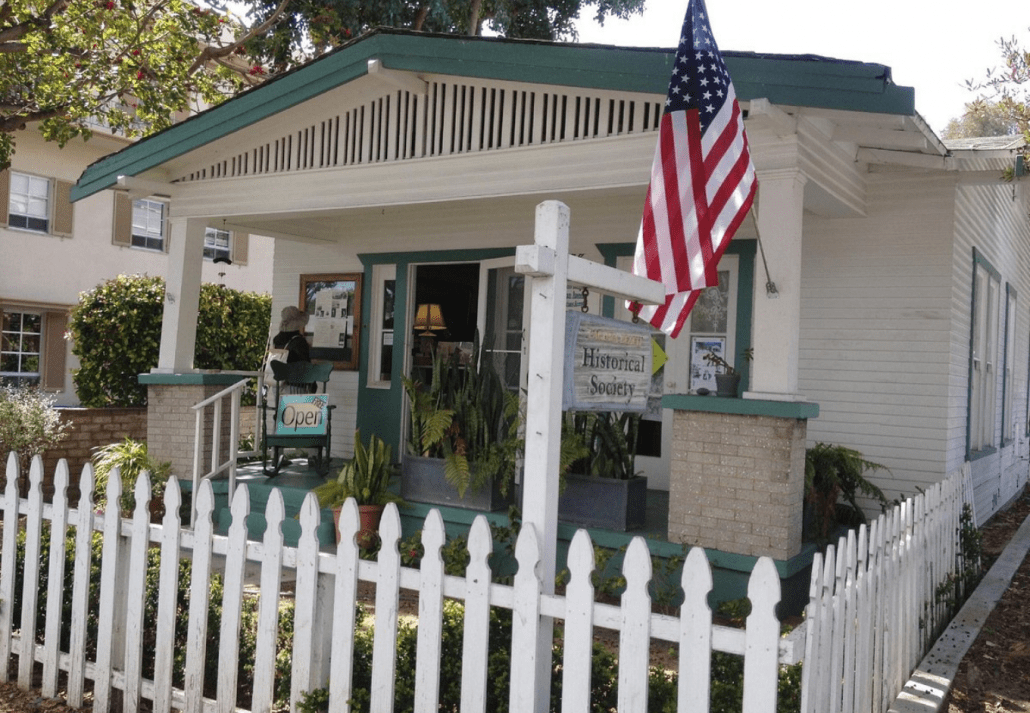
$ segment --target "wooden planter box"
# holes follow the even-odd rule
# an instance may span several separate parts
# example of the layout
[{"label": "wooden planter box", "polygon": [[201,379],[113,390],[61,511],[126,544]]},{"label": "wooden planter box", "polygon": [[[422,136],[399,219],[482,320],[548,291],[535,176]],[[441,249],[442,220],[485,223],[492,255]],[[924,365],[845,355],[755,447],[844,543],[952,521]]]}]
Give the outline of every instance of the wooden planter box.
[{"label": "wooden planter box", "polygon": [[646,508],[647,478],[639,476],[625,480],[566,474],[566,487],[559,499],[559,520],[567,523],[610,530],[625,531],[643,528],[645,524]]},{"label": "wooden planter box", "polygon": [[405,455],[402,460],[401,483],[401,497],[407,501],[462,508],[485,512],[504,510],[515,501],[510,491],[508,496],[502,495],[496,482],[491,489],[484,488],[479,491],[466,490],[464,498],[459,497],[457,489],[446,480],[444,473],[444,463],[443,459]]}]

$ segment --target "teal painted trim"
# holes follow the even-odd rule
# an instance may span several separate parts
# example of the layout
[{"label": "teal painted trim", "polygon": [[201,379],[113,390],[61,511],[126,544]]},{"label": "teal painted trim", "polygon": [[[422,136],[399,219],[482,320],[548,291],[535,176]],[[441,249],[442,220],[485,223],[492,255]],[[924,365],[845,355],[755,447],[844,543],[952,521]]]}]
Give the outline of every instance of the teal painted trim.
[{"label": "teal painted trim", "polygon": [[[741,375],[741,387],[746,390],[750,384],[750,362],[742,357],[751,347],[755,259],[757,251],[757,240],[732,240],[724,253],[738,256],[737,310],[734,343],[738,346],[734,361],[735,368]],[[604,260],[605,265],[614,267],[619,257],[632,256],[635,250],[635,243],[605,243],[596,245]],[[607,295],[602,298],[601,314],[606,317],[614,317],[615,298]]]},{"label": "teal painted trim", "polygon": [[[611,267],[616,267],[618,257],[631,256],[635,253],[635,243],[605,243],[595,245],[601,254],[605,265]],[[615,298],[609,294],[602,297],[601,310],[602,317],[613,318],[615,313]]]},{"label": "teal painted trim", "polygon": [[476,249],[436,250],[415,252],[369,253],[358,254],[358,259],[367,267],[378,264],[452,262],[474,262],[504,257],[515,256],[515,248],[484,248]]},{"label": "teal painted trim", "polygon": [[721,397],[708,395],[704,396],[691,394],[676,394],[674,395],[665,395],[662,400],[663,407],[678,410],[712,413],[760,416],[795,419],[807,419],[816,418],[819,413],[819,404],[807,402],[787,402],[752,399]]},{"label": "teal painted trim", "polygon": [[998,452],[998,447],[991,446],[980,450],[971,452],[969,460],[972,461],[976,461],[981,459],[993,455]]},{"label": "teal painted trim", "polygon": [[[1008,374],[1010,370],[1014,372],[1015,364],[1008,364],[1009,352],[1009,340],[1011,320],[1015,319],[1014,311],[1011,307],[1013,301],[1016,300],[1017,294],[1015,287],[1010,283],[1006,281],[1005,290],[1005,315],[1003,349],[1002,388],[1002,397],[1001,401],[1003,413],[1000,437],[1000,446],[1004,447],[1007,443],[1005,437],[1009,420],[1014,417],[1014,412],[1006,412],[1004,407],[1008,393],[1012,386]],[[1013,343],[1012,350],[1014,355],[1015,347]]]},{"label": "teal painted trim", "polygon": [[[440,250],[418,252],[368,253],[357,255],[364,268],[362,320],[362,344],[359,359],[359,377],[356,426],[367,440],[369,434],[374,433],[391,445],[398,461],[404,451],[402,418],[405,395],[401,377],[404,373],[405,354],[411,349],[411,337],[407,331],[405,306],[408,300],[408,273],[411,264],[460,262],[467,263],[515,255],[515,248]],[[372,267],[385,264],[396,265],[394,328],[395,340],[392,367],[394,376],[388,388],[372,388],[368,387],[369,352],[371,341],[371,313]]]},{"label": "teal painted trim", "polygon": [[977,297],[977,271],[978,265],[984,267],[992,278],[1000,282],[1001,274],[975,245],[972,249],[972,262],[969,345],[968,352],[966,427],[966,437],[965,442],[966,460],[971,461],[982,457],[984,450],[974,452],[971,445],[972,390],[972,385],[974,374],[974,359],[973,346],[975,342],[976,317],[978,308]]},{"label": "teal painted trim", "polygon": [[197,372],[195,373],[180,373],[176,374],[154,373],[140,374],[138,377],[139,383],[149,385],[230,385],[252,377],[246,375],[227,373],[208,373]]},{"label": "teal painted trim", "polygon": [[[365,75],[369,59],[379,59],[387,69],[595,89],[665,94],[674,56],[674,49],[632,48],[433,35],[381,29],[365,35],[309,63],[107,157],[87,167],[70,193],[73,202],[114,185],[119,174],[132,177]],[[836,60],[807,55],[774,55],[723,52],[740,101],[764,97],[777,104],[903,115],[914,115],[914,90],[893,84],[888,66]]]},{"label": "teal painted trim", "polygon": [[984,255],[984,254],[974,246],[973,251],[973,256],[974,266],[979,265],[983,266],[990,273],[992,277],[1000,282],[1001,278],[1001,273],[994,266]]},{"label": "teal painted trim", "polygon": [[752,347],[753,304],[755,259],[757,248],[757,240],[733,240],[725,252],[738,255],[738,277],[736,331],[735,338],[736,352],[734,366],[741,375],[741,388],[747,390],[751,387],[750,377],[751,361],[743,357]]}]

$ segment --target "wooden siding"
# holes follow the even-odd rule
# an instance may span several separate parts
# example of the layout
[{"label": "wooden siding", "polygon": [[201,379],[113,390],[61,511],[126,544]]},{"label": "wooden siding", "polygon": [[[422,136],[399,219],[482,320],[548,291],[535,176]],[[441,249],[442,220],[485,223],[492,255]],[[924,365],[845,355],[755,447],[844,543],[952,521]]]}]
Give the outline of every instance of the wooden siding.
[{"label": "wooden siding", "polygon": [[[996,348],[999,355],[996,380],[995,439],[999,449],[992,454],[973,460],[971,464],[977,521],[983,523],[1012,497],[1027,479],[1027,451],[1026,437],[1028,346],[1030,338],[1030,231],[1025,200],[1020,200],[1020,189],[1000,182],[981,185],[960,186],[956,189],[955,228],[952,298],[954,317],[952,360],[955,365],[955,398],[958,408],[965,412],[969,341],[973,254],[974,247],[1001,275],[1001,316]],[[1003,414],[1002,358],[1004,354],[1004,298],[1006,285],[1011,285],[1017,292],[1014,360],[1012,378],[1015,440],[1001,445]],[[949,439],[948,460],[949,472],[959,468],[965,456],[965,424],[963,420],[961,432]]]},{"label": "wooden siding", "polygon": [[944,478],[947,443],[959,429],[964,433],[964,412],[949,395],[953,367],[948,356],[952,339],[951,181],[897,173],[872,173],[867,180],[867,217],[830,220],[806,214],[802,265],[800,393],[820,405],[820,416],[808,422],[808,441],[844,444],[891,469],[872,476],[890,497],[909,496]]}]

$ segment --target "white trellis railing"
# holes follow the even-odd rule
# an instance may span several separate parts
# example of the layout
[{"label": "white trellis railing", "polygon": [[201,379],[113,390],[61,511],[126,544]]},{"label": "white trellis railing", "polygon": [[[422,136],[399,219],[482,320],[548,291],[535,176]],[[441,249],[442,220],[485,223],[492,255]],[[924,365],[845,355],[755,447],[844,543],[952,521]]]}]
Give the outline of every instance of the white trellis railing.
[{"label": "white trellis railing", "polygon": [[[92,682],[94,712],[109,711],[113,691],[121,690],[123,709],[131,713],[147,698],[158,713],[175,708],[192,712],[237,710],[237,668],[245,571],[259,569],[260,592],[251,710],[268,711],[272,706],[280,585],[285,571],[295,580],[291,691],[294,711],[302,693],[330,682],[330,711],[350,710],[358,581],[375,584],[375,624],[372,660],[371,711],[387,713],[394,707],[399,589],[417,590],[419,603],[414,710],[436,710],[441,669],[441,614],[444,597],[465,602],[461,689],[462,711],[486,710],[490,608],[512,610],[510,710],[534,710],[540,668],[535,664],[537,629],[547,617],[564,621],[563,712],[589,709],[592,641],[597,627],[618,631],[618,706],[620,711],[641,711],[647,708],[649,647],[654,639],[679,645],[679,711],[708,711],[711,652],[721,651],[744,656],[743,711],[754,713],[775,711],[779,664],[795,662],[801,643],[781,636],[774,610],[780,598],[779,578],[771,559],[759,559],[747,590],[753,606],[745,630],[713,625],[707,600],[712,574],[702,549],[691,550],[681,579],[687,597],[679,617],[653,614],[647,589],[652,564],[644,541],[637,537],[626,552],[623,571],[627,586],[619,605],[595,603],[590,575],[594,567],[593,547],[584,530],[576,534],[567,559],[571,576],[565,596],[542,593],[539,540],[532,525],[524,524],[516,544],[517,573],[512,586],[491,583],[488,562],[493,540],[485,518],[478,517],[469,534],[470,563],[463,578],[445,575],[441,551],[446,536],[439,511],[429,513],[421,535],[425,553],[419,570],[402,567],[397,545],[402,534],[397,507],[388,505],[380,530],[382,545],[378,561],[361,560],[353,536],[359,529],[358,507],[350,500],[340,519],[343,542],[334,552],[321,551],[315,534],[320,515],[314,496],[309,495],[299,515],[302,532],[297,548],[283,546],[281,524],[285,516],[281,495],[273,494],[264,514],[268,524],[262,541],[247,541],[248,490],[240,487],[231,503],[232,525],[225,537],[213,533],[214,496],[209,480],[200,483],[196,529],[180,528],[181,493],[174,480],[166,490],[164,521],[155,525],[148,520],[149,479],[145,474],[136,482],[134,517],[124,520],[117,509],[122,486],[116,476],[108,482],[106,511],[94,513],[92,469],[86,465],[80,480],[81,499],[75,509],[66,500],[69,472],[63,460],[56,469],[53,504],[42,502],[42,459],[33,459],[28,497],[20,498],[17,489],[18,463],[8,458],[6,490],[0,502],[4,523],[0,579],[0,680],[5,680],[12,657],[17,657],[18,684],[28,688],[37,663],[41,663],[43,696],[55,696],[61,671],[66,673],[68,703],[81,706],[87,680]],[[216,699],[203,697],[208,594],[215,560],[224,573]],[[183,688],[173,688],[172,665],[180,560],[192,559]],[[145,620],[146,562],[152,547],[161,551],[157,613]],[[103,534],[97,611],[90,611],[91,538],[95,531]],[[25,540],[18,629],[14,629],[18,530],[23,528]],[[142,651],[146,627],[156,627],[153,678],[144,678]],[[40,575],[48,572],[44,633],[34,637]],[[86,620],[98,620],[96,657],[87,661]],[[72,528],[75,534],[74,568],[66,574],[64,536]],[[51,528],[49,561],[40,561],[44,521]],[[72,632],[66,650],[60,645],[63,626]]]}]

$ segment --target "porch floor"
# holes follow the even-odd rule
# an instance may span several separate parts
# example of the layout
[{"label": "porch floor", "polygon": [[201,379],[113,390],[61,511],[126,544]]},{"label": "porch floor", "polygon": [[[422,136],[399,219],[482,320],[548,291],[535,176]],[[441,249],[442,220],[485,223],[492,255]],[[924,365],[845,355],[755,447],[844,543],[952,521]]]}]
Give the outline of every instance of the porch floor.
[{"label": "porch floor", "polygon": [[[263,537],[265,526],[264,512],[271,489],[279,489],[284,499],[286,514],[283,531],[287,544],[295,545],[300,531],[294,516],[299,512],[305,497],[312,489],[326,480],[309,467],[305,458],[296,458],[281,469],[279,476],[271,477],[264,474],[261,462],[241,464],[237,471],[237,483],[246,486],[249,490],[251,513],[248,519],[248,535],[252,540]],[[668,506],[669,498],[667,491],[647,490],[645,525],[641,528],[625,532],[589,529],[595,542],[606,547],[621,547],[636,535],[641,535],[650,541],[667,543]],[[460,509],[409,502],[401,510],[405,537],[418,529],[430,509],[434,507],[440,509],[448,526],[448,535],[466,530],[478,512]],[[216,479],[213,483],[216,500],[216,527],[225,532],[231,522],[228,498],[228,481]],[[335,545],[335,532],[331,510],[325,509],[322,513],[322,525],[319,530],[319,538],[324,547]],[[507,512],[484,513],[493,524],[506,525],[508,520]],[[578,526],[559,523],[559,537],[570,540]],[[333,476],[344,462],[335,460],[329,471]],[[188,500],[189,481],[181,484],[184,490],[184,500]]]}]

